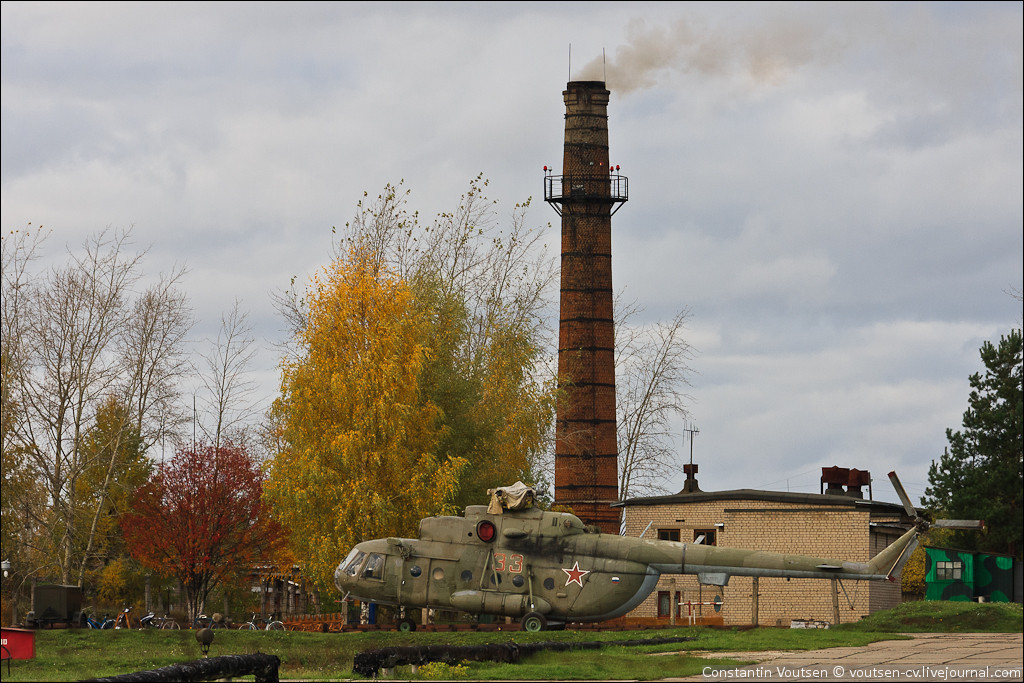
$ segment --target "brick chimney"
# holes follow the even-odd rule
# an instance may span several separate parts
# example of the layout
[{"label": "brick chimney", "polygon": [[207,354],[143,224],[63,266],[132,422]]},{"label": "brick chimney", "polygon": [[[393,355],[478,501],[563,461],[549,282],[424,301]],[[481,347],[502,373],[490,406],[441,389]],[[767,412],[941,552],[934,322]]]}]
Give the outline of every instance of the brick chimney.
[{"label": "brick chimney", "polygon": [[561,177],[545,167],[545,199],[561,216],[561,272],[558,368],[563,395],[556,414],[555,503],[570,507],[586,523],[596,525],[605,532],[618,534],[620,521],[618,509],[609,507],[618,499],[613,304],[611,256],[611,216],[628,198],[627,179],[609,168],[607,109],[610,94],[602,81],[569,82],[563,94],[566,107],[563,167]]}]

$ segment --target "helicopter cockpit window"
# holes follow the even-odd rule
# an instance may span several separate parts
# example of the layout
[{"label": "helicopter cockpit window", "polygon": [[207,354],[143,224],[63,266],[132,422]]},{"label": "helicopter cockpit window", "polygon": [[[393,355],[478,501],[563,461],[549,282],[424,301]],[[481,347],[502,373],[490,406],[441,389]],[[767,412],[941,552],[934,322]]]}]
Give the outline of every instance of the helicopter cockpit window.
[{"label": "helicopter cockpit window", "polygon": [[383,579],[384,566],[385,564],[384,555],[377,553],[372,553],[368,558],[362,573],[362,578],[376,579],[378,580]]},{"label": "helicopter cockpit window", "polygon": [[353,549],[343,564],[343,571],[350,576],[356,576],[360,566],[366,555],[366,553],[357,549]]}]

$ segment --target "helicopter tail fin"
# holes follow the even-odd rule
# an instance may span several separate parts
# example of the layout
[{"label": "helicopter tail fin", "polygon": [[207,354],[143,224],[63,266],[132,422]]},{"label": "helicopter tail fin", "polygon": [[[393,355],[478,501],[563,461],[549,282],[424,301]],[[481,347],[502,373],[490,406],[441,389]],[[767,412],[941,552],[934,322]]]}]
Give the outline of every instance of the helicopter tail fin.
[{"label": "helicopter tail fin", "polygon": [[921,530],[916,526],[876,555],[868,563],[866,573],[876,576],[885,576],[889,581],[893,581],[918,545]]},{"label": "helicopter tail fin", "polygon": [[932,527],[938,527],[962,529],[984,529],[984,521],[976,520],[942,520],[931,523],[922,517],[912,503],[895,472],[890,472],[888,476],[908,515],[913,521],[914,526],[896,541],[870,560],[868,564],[869,573],[876,575],[884,575],[892,582],[919,543],[919,536]]}]

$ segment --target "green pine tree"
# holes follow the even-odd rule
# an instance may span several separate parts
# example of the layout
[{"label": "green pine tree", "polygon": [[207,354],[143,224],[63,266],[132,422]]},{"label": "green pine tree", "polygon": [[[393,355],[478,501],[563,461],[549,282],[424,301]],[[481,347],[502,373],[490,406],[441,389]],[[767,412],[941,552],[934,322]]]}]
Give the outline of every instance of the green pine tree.
[{"label": "green pine tree", "polygon": [[986,341],[979,351],[986,371],[970,376],[971,392],[961,431],[947,430],[948,446],[938,462],[933,461],[929,471],[929,483],[921,503],[940,517],[955,519],[985,519],[987,527],[985,532],[957,532],[952,541],[962,549],[1013,554],[1021,558],[1024,524],[1022,504],[1022,454],[1024,450],[1024,403],[1022,387],[1022,330],[1016,329],[1000,339],[998,346]]}]

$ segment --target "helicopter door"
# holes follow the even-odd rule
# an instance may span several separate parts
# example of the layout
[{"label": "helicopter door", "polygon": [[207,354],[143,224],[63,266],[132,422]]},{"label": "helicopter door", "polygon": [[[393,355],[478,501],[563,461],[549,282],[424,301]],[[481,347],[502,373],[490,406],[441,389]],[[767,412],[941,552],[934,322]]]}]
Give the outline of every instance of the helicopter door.
[{"label": "helicopter door", "polygon": [[400,605],[422,606],[427,604],[428,594],[428,588],[431,572],[431,559],[424,557],[415,557],[404,561],[399,557],[398,564],[398,601]]}]

